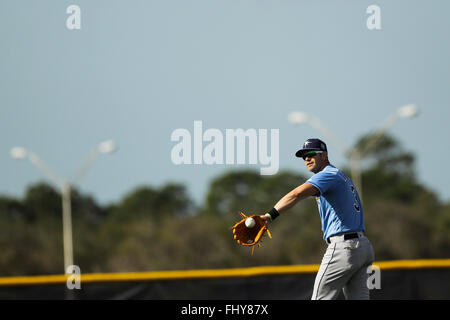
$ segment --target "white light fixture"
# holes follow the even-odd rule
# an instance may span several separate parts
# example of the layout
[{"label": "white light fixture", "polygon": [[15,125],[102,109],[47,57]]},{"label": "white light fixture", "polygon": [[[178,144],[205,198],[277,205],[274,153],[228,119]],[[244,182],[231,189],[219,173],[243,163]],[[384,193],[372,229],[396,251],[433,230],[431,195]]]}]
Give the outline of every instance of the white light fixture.
[{"label": "white light fixture", "polygon": [[23,159],[27,156],[27,152],[25,148],[21,147],[14,147],[10,150],[10,154],[13,159]]},{"label": "white light fixture", "polygon": [[294,111],[295,112],[291,112],[288,116],[288,120],[290,123],[297,124],[303,124],[307,122],[308,122],[309,118],[307,114],[302,112]]},{"label": "white light fixture", "polygon": [[99,144],[98,149],[101,153],[112,153],[116,151],[117,150],[117,146],[114,140],[108,140]]},{"label": "white light fixture", "polygon": [[419,109],[414,104],[411,104],[400,107],[397,111],[397,115],[400,117],[405,118],[411,118],[417,116],[419,112]]}]

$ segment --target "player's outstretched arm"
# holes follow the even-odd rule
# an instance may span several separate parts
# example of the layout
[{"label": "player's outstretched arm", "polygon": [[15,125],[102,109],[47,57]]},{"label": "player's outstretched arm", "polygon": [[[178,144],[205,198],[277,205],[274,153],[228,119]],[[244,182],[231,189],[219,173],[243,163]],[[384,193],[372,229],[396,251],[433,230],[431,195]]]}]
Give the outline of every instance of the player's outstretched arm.
[{"label": "player's outstretched arm", "polygon": [[[284,196],[275,204],[274,209],[279,213],[287,210],[295,205],[299,201],[311,196],[319,194],[319,190],[316,187],[309,183],[305,183],[291,191]],[[270,217],[266,215],[260,216],[266,221],[270,221]]]},{"label": "player's outstretched arm", "polygon": [[298,202],[310,196],[314,195],[319,194],[319,190],[316,187],[309,183],[305,183],[294,189],[288,193],[277,202],[274,207],[280,213],[294,206]]}]

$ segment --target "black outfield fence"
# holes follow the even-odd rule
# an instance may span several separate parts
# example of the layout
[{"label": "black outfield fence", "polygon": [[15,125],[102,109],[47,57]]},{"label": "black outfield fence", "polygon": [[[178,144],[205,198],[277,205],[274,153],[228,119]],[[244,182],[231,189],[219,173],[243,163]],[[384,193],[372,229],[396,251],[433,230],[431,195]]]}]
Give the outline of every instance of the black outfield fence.
[{"label": "black outfield fence", "polygon": [[[103,300],[116,299],[187,300],[306,300],[311,298],[314,281],[319,265],[294,265],[292,266],[266,266],[247,268],[202,270],[161,271],[151,272],[98,274],[81,274],[79,278],[74,275],[53,275],[0,278],[0,299],[99,299]],[[372,269],[367,270],[369,276],[368,285],[371,290],[371,299],[377,300],[388,299],[450,299],[450,259],[438,260],[407,260],[375,262]]]}]

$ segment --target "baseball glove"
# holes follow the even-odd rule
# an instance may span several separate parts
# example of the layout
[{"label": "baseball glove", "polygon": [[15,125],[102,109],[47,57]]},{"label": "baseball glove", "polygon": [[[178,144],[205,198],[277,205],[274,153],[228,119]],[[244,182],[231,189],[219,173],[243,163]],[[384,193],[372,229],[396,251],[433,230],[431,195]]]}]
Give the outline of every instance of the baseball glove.
[{"label": "baseball glove", "polygon": [[[235,240],[241,245],[246,246],[251,246],[252,248],[251,254],[253,255],[255,245],[260,246],[260,242],[266,231],[270,238],[272,238],[271,234],[266,224],[259,215],[252,215],[249,217],[240,211],[239,213],[243,218],[235,224],[232,228]],[[256,224],[252,227],[246,227],[245,221],[249,218],[253,218]]]}]

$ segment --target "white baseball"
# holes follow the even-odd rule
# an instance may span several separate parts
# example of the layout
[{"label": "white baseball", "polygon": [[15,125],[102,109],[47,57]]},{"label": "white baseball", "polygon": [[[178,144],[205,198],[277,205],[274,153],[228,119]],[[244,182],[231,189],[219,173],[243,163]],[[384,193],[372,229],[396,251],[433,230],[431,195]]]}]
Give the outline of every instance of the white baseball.
[{"label": "white baseball", "polygon": [[254,227],[256,223],[254,219],[252,218],[248,218],[245,220],[245,224],[247,228],[252,228]]}]

